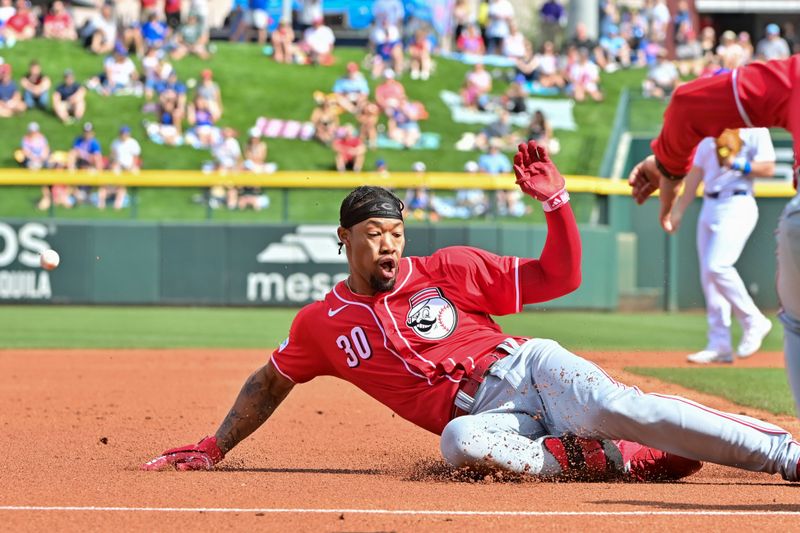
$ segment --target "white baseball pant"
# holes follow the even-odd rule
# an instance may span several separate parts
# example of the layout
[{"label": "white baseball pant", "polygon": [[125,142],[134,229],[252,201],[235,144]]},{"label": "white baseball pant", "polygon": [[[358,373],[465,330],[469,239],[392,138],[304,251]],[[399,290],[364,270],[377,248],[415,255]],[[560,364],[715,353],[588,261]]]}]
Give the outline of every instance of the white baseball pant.
[{"label": "white baseball pant", "polygon": [[782,307],[780,318],[784,328],[784,348],[785,364],[789,383],[793,393],[797,414],[800,415],[800,195],[796,195],[787,205],[782,214],[776,234],[777,246],[777,291]]},{"label": "white baseball pant", "polygon": [[559,473],[556,460],[541,446],[542,436],[570,434],[591,439],[621,439],[636,442],[688,458],[769,473],[780,473],[786,480],[797,481],[797,465],[800,458],[800,446],[786,430],[749,417],[717,411],[680,397],[642,393],[637,387],[629,387],[615,381],[596,365],[568,351],[552,340],[532,339],[493,365],[478,391],[470,414],[453,419],[443,430],[440,445],[443,457],[454,466],[485,465],[521,473],[552,475]]},{"label": "white baseball pant", "polygon": [[758,219],[758,209],[755,199],[750,195],[736,195],[717,199],[705,198],[697,225],[697,245],[702,287],[705,295],[708,326],[708,340],[706,349],[728,354],[732,352],[731,331],[731,310],[744,329],[765,318],[756,307],[734,265],[739,258],[749,237],[753,231]]}]

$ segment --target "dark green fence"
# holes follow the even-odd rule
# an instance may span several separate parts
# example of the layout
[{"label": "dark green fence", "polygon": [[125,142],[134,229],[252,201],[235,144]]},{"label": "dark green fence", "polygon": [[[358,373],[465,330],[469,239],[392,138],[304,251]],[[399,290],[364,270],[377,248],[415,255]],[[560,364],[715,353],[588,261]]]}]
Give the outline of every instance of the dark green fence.
[{"label": "dark green fence", "polygon": [[[322,297],[336,282],[346,276],[347,266],[344,257],[337,254],[335,227],[317,225],[165,224],[137,222],[94,223],[56,220],[50,221],[0,220],[0,302],[222,305],[260,305],[275,306],[300,305]],[[424,226],[407,228],[407,255],[425,255],[449,245],[474,245],[500,254],[538,257],[546,237],[545,226],[470,225],[455,227]],[[617,304],[616,272],[617,256],[616,236],[606,227],[586,227],[582,232],[584,247],[584,282],[579,291],[544,307],[614,309]],[[38,253],[52,247],[62,255],[61,267],[48,273],[38,267]]]}]

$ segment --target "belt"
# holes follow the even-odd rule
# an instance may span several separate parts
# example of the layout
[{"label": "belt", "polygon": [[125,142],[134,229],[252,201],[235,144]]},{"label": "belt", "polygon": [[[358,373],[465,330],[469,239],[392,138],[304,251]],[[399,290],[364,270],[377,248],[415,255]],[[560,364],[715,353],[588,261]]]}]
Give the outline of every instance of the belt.
[{"label": "belt", "polygon": [[743,196],[750,195],[750,192],[745,190],[736,190],[729,193],[723,192],[713,192],[705,193],[705,196],[712,199],[717,199],[721,197],[724,198],[732,196]]},{"label": "belt", "polygon": [[504,350],[498,349],[481,358],[476,362],[472,371],[461,380],[459,386],[451,413],[451,419],[468,414],[470,412],[461,406],[467,406],[471,409],[476,394],[480,386],[484,381],[492,365],[499,360],[507,356],[508,352]]}]

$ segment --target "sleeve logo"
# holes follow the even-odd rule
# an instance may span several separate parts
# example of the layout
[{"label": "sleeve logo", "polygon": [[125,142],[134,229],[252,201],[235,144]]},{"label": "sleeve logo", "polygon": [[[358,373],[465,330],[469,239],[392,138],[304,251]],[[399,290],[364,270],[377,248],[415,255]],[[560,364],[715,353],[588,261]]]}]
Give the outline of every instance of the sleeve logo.
[{"label": "sleeve logo", "polygon": [[410,308],[407,315],[406,323],[418,336],[427,340],[439,340],[448,337],[457,328],[457,310],[450,301],[444,297],[440,289],[436,288],[426,288],[413,295],[409,300]]}]

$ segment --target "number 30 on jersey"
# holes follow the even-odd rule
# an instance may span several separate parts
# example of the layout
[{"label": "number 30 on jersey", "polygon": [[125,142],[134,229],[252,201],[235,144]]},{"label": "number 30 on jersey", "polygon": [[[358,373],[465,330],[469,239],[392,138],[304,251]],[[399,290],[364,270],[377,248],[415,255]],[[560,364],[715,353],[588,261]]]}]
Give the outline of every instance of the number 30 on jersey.
[{"label": "number 30 on jersey", "polygon": [[361,360],[366,360],[370,358],[372,354],[372,350],[365,333],[362,328],[357,326],[352,329],[349,336],[341,335],[336,339],[336,343],[339,348],[344,351],[347,356],[347,364],[351,369],[359,366]]}]

